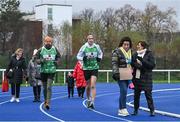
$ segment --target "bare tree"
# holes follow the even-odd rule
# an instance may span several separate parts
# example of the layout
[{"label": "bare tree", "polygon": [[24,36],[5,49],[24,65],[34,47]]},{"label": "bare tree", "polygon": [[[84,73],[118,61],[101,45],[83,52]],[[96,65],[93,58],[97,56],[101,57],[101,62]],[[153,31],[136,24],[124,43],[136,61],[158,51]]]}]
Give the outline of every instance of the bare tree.
[{"label": "bare tree", "polygon": [[[152,40],[153,42],[155,38],[157,39],[160,33],[172,33],[172,29],[173,30],[177,29],[175,28],[177,24],[173,19],[173,17],[176,13],[175,12],[172,8],[170,8],[166,11],[164,12],[160,10],[159,10],[157,6],[150,3],[148,3],[145,9],[145,12],[141,12],[140,17],[138,23],[140,30],[146,34],[146,39],[151,42]],[[161,40],[163,40],[162,38]]]},{"label": "bare tree", "polygon": [[115,41],[117,36],[115,36],[117,33],[115,26],[115,10],[111,8],[107,8],[102,14],[101,19],[103,28],[105,33],[104,34],[105,51],[107,52],[111,52],[112,48],[112,43],[108,43],[111,42]]},{"label": "bare tree", "polygon": [[81,13],[81,17],[82,19],[90,22],[93,21],[94,10],[90,8],[88,9],[84,9]]},{"label": "bare tree", "polygon": [[132,5],[126,4],[125,6],[115,11],[116,19],[116,25],[120,31],[130,31],[134,30],[134,26],[136,17],[136,9],[131,6]]}]

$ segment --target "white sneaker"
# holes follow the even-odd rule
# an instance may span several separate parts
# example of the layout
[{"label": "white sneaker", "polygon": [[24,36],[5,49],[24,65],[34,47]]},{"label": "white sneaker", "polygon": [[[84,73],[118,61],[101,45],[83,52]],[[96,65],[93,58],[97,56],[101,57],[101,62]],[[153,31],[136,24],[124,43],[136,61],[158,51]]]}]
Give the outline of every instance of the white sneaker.
[{"label": "white sneaker", "polygon": [[128,113],[127,109],[123,109],[125,114],[128,115],[129,115],[129,111]]},{"label": "white sneaker", "polygon": [[14,102],[15,101],[15,97],[13,96],[10,101],[10,102]]},{"label": "white sneaker", "polygon": [[128,109],[122,109],[118,110],[118,115],[121,116],[128,116],[129,114],[127,110]]},{"label": "white sneaker", "polygon": [[15,99],[18,104],[20,102],[19,98],[17,98]]}]

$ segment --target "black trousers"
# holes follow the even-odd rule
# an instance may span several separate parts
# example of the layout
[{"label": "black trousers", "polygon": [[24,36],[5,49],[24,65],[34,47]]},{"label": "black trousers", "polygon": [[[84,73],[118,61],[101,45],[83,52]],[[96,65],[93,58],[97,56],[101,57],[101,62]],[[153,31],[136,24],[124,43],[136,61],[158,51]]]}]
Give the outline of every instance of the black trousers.
[{"label": "black trousers", "polygon": [[36,99],[40,100],[41,90],[41,85],[36,85],[38,86],[33,86],[33,89],[34,99],[38,100]]},{"label": "black trousers", "polygon": [[20,94],[20,85],[22,84],[18,83],[11,83],[11,94],[17,98],[19,98]]},{"label": "black trousers", "polygon": [[145,92],[145,96],[147,101],[148,107],[150,110],[150,111],[154,111],[154,105],[152,97],[152,90],[146,89],[148,90],[135,89],[134,92],[134,108],[136,112],[139,108],[139,104],[140,100],[141,91],[144,91]]},{"label": "black trousers", "polygon": [[72,98],[74,94],[74,86],[68,86],[68,96],[69,98],[71,94]]}]

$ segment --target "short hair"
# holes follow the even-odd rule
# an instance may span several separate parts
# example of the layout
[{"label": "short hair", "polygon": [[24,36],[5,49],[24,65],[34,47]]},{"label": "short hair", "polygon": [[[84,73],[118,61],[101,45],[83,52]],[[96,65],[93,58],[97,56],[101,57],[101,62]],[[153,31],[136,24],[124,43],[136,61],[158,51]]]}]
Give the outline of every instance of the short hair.
[{"label": "short hair", "polygon": [[87,37],[87,40],[91,35],[94,39],[94,36],[91,34],[90,33]]},{"label": "short hair", "polygon": [[119,44],[119,47],[121,47],[125,41],[129,42],[130,44],[130,48],[132,48],[132,42],[130,38],[131,37],[126,36],[122,38]]},{"label": "short hair", "polygon": [[21,50],[23,53],[23,49],[22,48],[18,48],[15,52],[16,56]]},{"label": "short hair", "polygon": [[145,49],[146,47],[146,50],[149,46],[146,41],[139,41],[138,44],[140,43],[143,48]]},{"label": "short hair", "polygon": [[47,36],[44,38],[44,42],[46,42],[48,40],[52,42],[53,40],[53,38],[49,36]]}]

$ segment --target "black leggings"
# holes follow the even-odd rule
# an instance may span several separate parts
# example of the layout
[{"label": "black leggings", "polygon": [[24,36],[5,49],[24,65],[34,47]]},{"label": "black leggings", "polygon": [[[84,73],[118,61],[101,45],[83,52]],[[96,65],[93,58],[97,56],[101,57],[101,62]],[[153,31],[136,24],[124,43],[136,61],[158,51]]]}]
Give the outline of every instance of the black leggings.
[{"label": "black leggings", "polygon": [[69,98],[71,93],[72,98],[74,94],[74,86],[70,87],[68,87],[68,94]]},{"label": "black leggings", "polygon": [[16,96],[14,97],[19,98],[20,94],[20,85],[22,84],[18,83],[11,83],[11,92],[12,96]]}]

